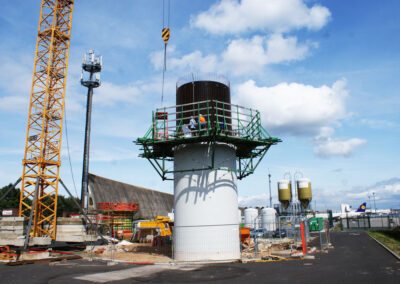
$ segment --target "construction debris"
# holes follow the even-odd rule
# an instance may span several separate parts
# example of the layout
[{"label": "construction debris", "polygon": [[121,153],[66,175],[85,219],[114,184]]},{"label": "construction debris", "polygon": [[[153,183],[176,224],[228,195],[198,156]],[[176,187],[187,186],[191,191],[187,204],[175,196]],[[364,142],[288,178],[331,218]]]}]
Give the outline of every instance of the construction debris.
[{"label": "construction debris", "polygon": [[153,246],[148,243],[131,243],[127,241],[123,241],[117,244],[112,244],[100,246],[88,246],[82,256],[89,258],[93,258],[94,257],[104,259],[119,260],[139,262],[172,262],[172,258],[170,257],[172,254],[171,246],[168,245],[164,246]]},{"label": "construction debris", "polygon": [[281,260],[290,258],[303,257],[303,253],[301,251],[301,243],[297,242],[296,243],[293,239],[286,238],[282,239],[258,239],[256,249],[253,239],[250,242],[250,244],[244,243],[242,246],[242,259],[253,259],[255,258],[263,260]]}]

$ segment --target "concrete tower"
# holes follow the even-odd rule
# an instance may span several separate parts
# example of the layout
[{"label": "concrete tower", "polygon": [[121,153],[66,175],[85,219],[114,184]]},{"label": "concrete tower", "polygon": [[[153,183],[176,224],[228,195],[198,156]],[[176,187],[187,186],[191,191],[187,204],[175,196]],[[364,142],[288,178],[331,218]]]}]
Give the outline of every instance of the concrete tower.
[{"label": "concrete tower", "polygon": [[[278,143],[279,139],[271,137],[261,125],[259,111],[231,104],[230,97],[230,84],[226,78],[219,76],[192,76],[182,79],[177,83],[176,106],[164,107],[153,112],[152,125],[144,137],[137,140],[137,144],[142,146],[142,157],[147,158],[162,178],[174,180],[174,203],[175,215],[173,239],[174,259],[182,261],[215,260],[230,260],[240,258],[237,179],[241,179],[253,172],[271,145]],[[174,164],[171,171],[167,165],[168,161]]]}]

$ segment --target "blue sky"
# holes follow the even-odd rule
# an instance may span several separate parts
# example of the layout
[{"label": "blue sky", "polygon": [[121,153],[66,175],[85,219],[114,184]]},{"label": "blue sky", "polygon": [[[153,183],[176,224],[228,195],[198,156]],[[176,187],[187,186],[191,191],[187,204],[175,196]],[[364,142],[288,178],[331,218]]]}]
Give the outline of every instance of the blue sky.
[{"label": "blue sky", "polygon": [[[314,197],[318,209],[339,209],[340,203],[348,203],[355,207],[365,201],[372,192],[376,192],[378,208],[400,208],[399,144],[400,70],[399,40],[400,22],[396,13],[400,9],[398,1],[258,0],[229,1],[171,0],[170,26],[171,36],[168,47],[165,99],[165,105],[173,105],[175,101],[175,84],[177,79],[190,73],[219,72],[230,79],[233,103],[260,109],[263,125],[273,135],[282,139],[283,143],[273,147],[254,174],[239,182],[240,205],[267,205],[268,193],[267,173],[271,172],[274,203],[276,203],[276,182],[287,172],[299,172],[311,179]],[[102,87],[95,90],[93,106],[90,172],[124,182],[172,193],[174,183],[162,181],[146,160],[138,158],[138,147],[131,142],[145,133],[150,124],[152,110],[161,105],[161,88],[163,43],[161,39],[162,19],[162,0],[120,0],[116,1],[97,0],[93,1],[76,1],[74,10],[66,98],[66,115],[72,164],[78,193],[80,189],[86,91],[79,83],[82,55],[90,48],[103,55]],[[0,185],[5,185],[17,179],[21,174],[37,27],[41,1],[16,1],[2,3],[0,19],[0,115]],[[61,177],[75,193],[70,171],[64,130]]]}]

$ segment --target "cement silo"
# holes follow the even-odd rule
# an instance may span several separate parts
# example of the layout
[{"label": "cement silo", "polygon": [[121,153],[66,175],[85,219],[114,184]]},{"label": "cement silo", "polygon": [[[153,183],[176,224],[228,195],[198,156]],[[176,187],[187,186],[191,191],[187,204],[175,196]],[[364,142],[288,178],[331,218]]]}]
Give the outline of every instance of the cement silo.
[{"label": "cement silo", "polygon": [[261,227],[269,232],[275,231],[276,229],[276,216],[277,214],[275,209],[271,208],[263,208],[261,211]]},{"label": "cement silo", "polygon": [[[153,112],[152,125],[144,137],[136,141],[142,148],[141,157],[148,159],[162,178],[174,180],[174,203],[175,217],[173,238],[174,242],[173,253],[175,259],[181,261],[216,260],[240,259],[237,179],[241,179],[252,173],[271,145],[278,143],[279,139],[270,136],[261,126],[260,115],[258,111],[231,104],[229,82],[225,77],[215,76],[198,77],[192,75],[177,82],[176,106],[160,108]],[[173,171],[166,163],[173,162]]]},{"label": "cement silo", "polygon": [[296,181],[297,185],[298,194],[298,198],[303,208],[306,209],[312,199],[311,183],[309,179],[305,178],[301,178]]},{"label": "cement silo", "polygon": [[278,190],[278,198],[284,208],[287,209],[292,199],[291,184],[292,183],[288,180],[281,180],[277,182]]},{"label": "cement silo", "polygon": [[254,208],[246,208],[244,211],[244,226],[253,229],[258,229],[257,218],[258,220],[258,209]]}]

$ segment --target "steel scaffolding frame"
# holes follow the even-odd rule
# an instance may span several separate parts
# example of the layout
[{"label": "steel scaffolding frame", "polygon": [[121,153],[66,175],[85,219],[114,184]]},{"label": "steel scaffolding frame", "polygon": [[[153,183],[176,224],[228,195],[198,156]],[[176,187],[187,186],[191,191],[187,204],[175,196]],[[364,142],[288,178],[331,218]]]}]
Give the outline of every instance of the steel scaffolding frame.
[{"label": "steel scaffolding frame", "polygon": [[[238,178],[241,179],[253,173],[271,146],[282,141],[272,136],[262,127],[259,111],[253,109],[214,100],[208,100],[199,102],[160,108],[152,113],[152,124],[144,136],[135,140],[136,144],[141,146],[141,152],[140,157],[146,158],[152,165],[163,180],[172,180],[171,174],[178,172],[187,172],[203,170],[222,170],[235,172]],[[179,170],[170,169],[169,165],[173,160],[175,149],[182,144],[205,143],[209,146],[211,154],[211,164],[202,168]],[[219,167],[214,164],[215,148],[216,143],[226,143],[235,147],[237,159],[237,166],[233,169]],[[205,119],[205,124],[197,123],[197,129],[189,129],[189,119],[196,119],[198,123],[202,115]]]}]

